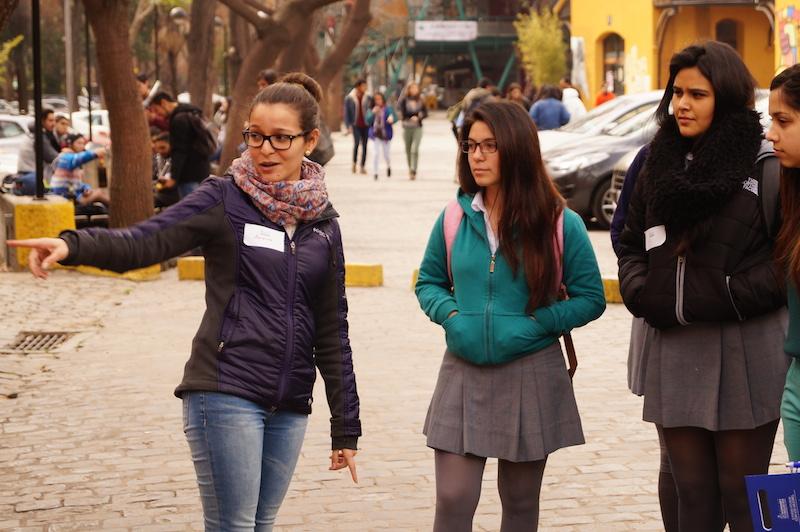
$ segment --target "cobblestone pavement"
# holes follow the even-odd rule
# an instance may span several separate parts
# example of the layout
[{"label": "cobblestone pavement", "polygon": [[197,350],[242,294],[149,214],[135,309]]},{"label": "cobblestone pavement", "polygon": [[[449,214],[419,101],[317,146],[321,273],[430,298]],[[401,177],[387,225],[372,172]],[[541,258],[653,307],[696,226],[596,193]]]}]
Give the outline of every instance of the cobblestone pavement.
[{"label": "cobblestone pavement", "polygon": [[[174,269],[155,281],[141,284],[57,270],[47,282],[36,282],[28,274],[0,273],[0,347],[22,330],[80,331],[57,355],[0,355],[0,530],[41,531],[126,530],[149,531],[198,530],[202,527],[200,505],[188,451],[181,429],[181,404],[172,396],[203,309],[203,283],[177,281]],[[433,457],[420,432],[444,348],[443,333],[422,314],[410,288],[412,270],[417,266],[434,219],[453,193],[455,145],[445,121],[438,115],[426,122],[418,180],[408,181],[401,137],[392,144],[393,177],[350,174],[351,138],[336,135],[337,156],[329,166],[328,186],[340,216],[348,261],[384,264],[385,287],[349,289],[351,335],[362,406],[363,436],[358,461],[360,484],[354,486],[344,472],[328,472],[328,414],[321,383],[314,394],[318,400],[294,479],[278,520],[281,531],[430,530],[434,503]],[[581,365],[574,382],[588,444],[555,452],[549,459],[542,496],[541,530],[660,530],[656,488],[658,448],[653,427],[641,421],[641,400],[627,392],[625,366],[630,317],[623,306],[611,305],[602,318],[573,334]],[[475,521],[476,530],[499,530],[500,506],[496,488],[496,462],[490,460]],[[605,231],[591,231],[603,273],[615,273],[615,263]],[[786,459],[779,433],[772,462]]]}]

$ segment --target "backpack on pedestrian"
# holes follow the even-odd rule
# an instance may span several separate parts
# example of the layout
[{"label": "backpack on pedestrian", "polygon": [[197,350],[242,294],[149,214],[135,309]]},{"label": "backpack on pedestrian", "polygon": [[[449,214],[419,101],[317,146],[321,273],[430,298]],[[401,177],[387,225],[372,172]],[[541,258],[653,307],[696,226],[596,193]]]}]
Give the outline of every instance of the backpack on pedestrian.
[{"label": "backpack on pedestrian", "polygon": [[195,111],[186,111],[188,121],[195,135],[193,143],[193,149],[199,153],[209,157],[218,149],[217,136],[212,132],[213,124],[203,116],[199,110]]}]

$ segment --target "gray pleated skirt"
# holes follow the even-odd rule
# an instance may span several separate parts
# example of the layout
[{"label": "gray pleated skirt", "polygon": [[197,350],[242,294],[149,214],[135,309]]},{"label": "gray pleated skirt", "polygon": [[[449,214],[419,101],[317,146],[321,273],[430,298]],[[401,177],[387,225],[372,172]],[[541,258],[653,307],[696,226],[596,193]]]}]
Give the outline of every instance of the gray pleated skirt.
[{"label": "gray pleated skirt", "polygon": [[631,325],[631,329],[628,358],[628,386],[632,393],[640,396],[644,394],[644,378],[646,371],[646,367],[647,359],[645,349],[648,334],[650,330],[655,330],[647,324],[643,318],[633,317]]},{"label": "gray pleated skirt", "polygon": [[790,359],[784,352],[783,345],[787,328],[788,316],[785,308],[769,314],[739,322],[713,323],[700,323],[663,330],[655,329],[644,323],[642,346],[643,358],[640,362],[644,399],[643,420],[669,427],[693,426],[713,431],[752,429],[779,418],[782,393]]},{"label": "gray pleated skirt", "polygon": [[557,449],[585,443],[576,401],[560,344],[556,343],[538,352],[501,365],[478,366],[457,357],[449,352],[445,353],[423,430],[429,447],[462,455],[468,454],[485,457],[493,457],[515,462],[541,460]]}]

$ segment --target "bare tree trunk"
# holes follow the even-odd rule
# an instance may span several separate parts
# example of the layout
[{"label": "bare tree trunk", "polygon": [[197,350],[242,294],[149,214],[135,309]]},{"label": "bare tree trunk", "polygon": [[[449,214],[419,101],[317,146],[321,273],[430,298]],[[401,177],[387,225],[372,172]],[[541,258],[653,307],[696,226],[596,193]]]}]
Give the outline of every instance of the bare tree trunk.
[{"label": "bare tree trunk", "polygon": [[349,14],[344,28],[336,43],[326,56],[320,65],[316,78],[322,87],[326,88],[326,100],[324,104],[324,114],[326,123],[332,131],[339,131],[341,127],[344,90],[342,78],[342,68],[353,50],[360,40],[371,19],[370,8],[370,0],[356,0]]},{"label": "bare tree trunk", "polygon": [[[300,42],[306,43],[309,27],[313,27],[309,20],[317,10],[336,1],[334,0],[293,0],[282,3],[280,8],[268,19],[263,19],[257,15],[252,0],[219,0],[224,4],[250,22],[256,29],[258,38],[243,60],[232,94],[233,103],[228,122],[220,166],[225,169],[237,154],[236,147],[241,143],[239,132],[245,120],[250,103],[256,92],[255,80],[259,71],[272,65],[283,53],[286,57],[286,65],[302,67],[305,59],[305,52],[297,59],[294,54],[285,55],[286,48]],[[340,70],[361,37],[370,19],[369,6],[371,0],[355,0],[342,36],[320,65],[317,80],[324,89]]]},{"label": "bare tree trunk", "polygon": [[264,39],[258,41],[244,60],[240,69],[231,95],[232,103],[228,116],[225,139],[220,161],[220,169],[226,169],[238,154],[237,148],[241,141],[240,132],[247,117],[250,103],[257,93],[257,86],[255,80],[258,73],[265,65],[272,65],[276,60],[280,52],[285,46],[270,39]]},{"label": "bare tree trunk", "polygon": [[133,56],[129,46],[128,23],[128,0],[83,0],[95,40],[99,44],[96,48],[98,78],[105,95],[105,102],[108,109],[113,147],[113,176],[111,180],[111,196],[112,200],[110,226],[115,227],[125,227],[149,217],[153,212],[153,199],[151,185],[151,154],[149,146],[147,125],[133,74]]},{"label": "bare tree trunk", "polygon": [[340,131],[343,118],[344,85],[341,74],[332,79],[327,88],[325,99],[323,103],[324,118],[331,131]]},{"label": "bare tree trunk", "polygon": [[370,0],[355,0],[344,28],[336,43],[323,60],[318,72],[317,79],[321,86],[326,87],[334,77],[338,75],[355,47],[358,43],[371,19],[370,8]]},{"label": "bare tree trunk", "polygon": [[210,84],[214,77],[214,63],[213,59],[214,43],[213,35],[216,0],[193,0],[191,10],[191,28],[188,35],[187,43],[189,58],[188,87],[192,103],[201,109],[206,118],[212,115],[212,92]]},{"label": "bare tree trunk", "polygon": [[[285,49],[280,58],[278,65],[278,70],[283,73],[298,71],[303,68],[307,50],[313,47],[311,40],[312,35],[315,25],[307,21],[292,38],[293,44]],[[313,75],[313,73],[308,74]]]},{"label": "bare tree trunk", "polygon": [[6,0],[0,4],[0,30],[4,29],[6,22],[10,19],[11,15],[15,10],[18,4],[18,0]]},{"label": "bare tree trunk", "polygon": [[144,23],[154,10],[156,3],[151,0],[138,0],[137,7],[132,21],[130,25],[129,36],[129,46],[133,49],[138,35]]}]

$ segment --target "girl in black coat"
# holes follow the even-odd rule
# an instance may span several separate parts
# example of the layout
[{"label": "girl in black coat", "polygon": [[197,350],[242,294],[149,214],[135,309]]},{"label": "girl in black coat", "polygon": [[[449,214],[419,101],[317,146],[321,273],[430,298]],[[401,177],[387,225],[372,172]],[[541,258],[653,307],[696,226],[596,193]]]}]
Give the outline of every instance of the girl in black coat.
[{"label": "girl in black coat", "polygon": [[[660,126],[637,181],[618,248],[620,287],[625,304],[634,315],[646,319],[643,363],[644,420],[655,423],[665,443],[679,498],[679,531],[721,531],[721,522],[728,521],[733,532],[752,529],[744,476],[766,473],[778,423],[782,386],[788,364],[782,345],[786,325],[785,286],[772,258],[774,245],[763,216],[761,163],[755,164],[763,136],[758,114],[753,110],[755,81],[734,49],[724,43],[710,42],[688,47],[672,57],[667,88],[656,114]],[[721,518],[720,497],[726,514]]]}]

